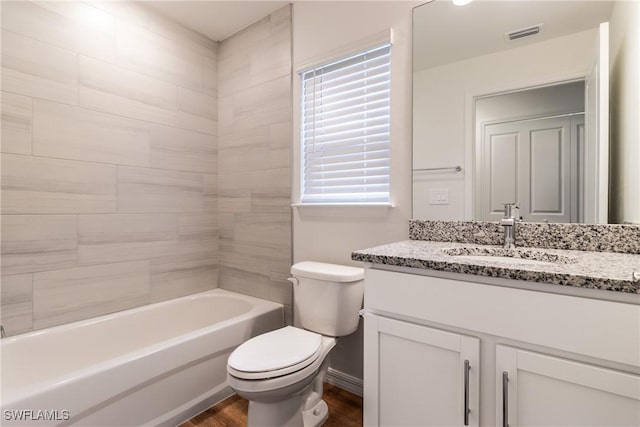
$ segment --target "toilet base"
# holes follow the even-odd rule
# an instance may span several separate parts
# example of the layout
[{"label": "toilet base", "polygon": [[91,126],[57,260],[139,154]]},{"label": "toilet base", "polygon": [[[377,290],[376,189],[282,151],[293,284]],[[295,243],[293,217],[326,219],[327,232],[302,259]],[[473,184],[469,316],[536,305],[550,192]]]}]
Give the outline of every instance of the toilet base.
[{"label": "toilet base", "polygon": [[269,403],[265,403],[253,401],[249,401],[248,422],[248,427],[321,427],[328,418],[328,405],[321,399],[314,407],[307,410],[302,411],[302,399],[300,394],[289,399],[277,403],[277,408],[274,408],[273,402]]},{"label": "toilet base", "polygon": [[303,417],[304,427],[318,427],[322,426],[328,417],[328,406],[324,400],[320,400],[314,407],[308,410],[303,411]]}]

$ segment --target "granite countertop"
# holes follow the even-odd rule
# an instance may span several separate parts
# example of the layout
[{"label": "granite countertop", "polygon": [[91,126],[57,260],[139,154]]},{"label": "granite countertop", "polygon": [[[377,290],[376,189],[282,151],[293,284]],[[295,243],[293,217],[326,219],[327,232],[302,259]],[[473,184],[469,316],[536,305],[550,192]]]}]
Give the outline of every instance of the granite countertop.
[{"label": "granite countertop", "polygon": [[500,246],[434,241],[408,240],[386,245],[356,251],[351,254],[353,260],[377,264],[435,270],[449,272],[519,280],[627,293],[640,294],[640,255],[609,252],[597,252],[555,249],[517,248],[525,253],[523,258],[540,258],[536,256],[530,257],[525,254],[544,255],[548,258],[543,261],[552,261],[542,264],[528,265],[526,259],[521,264],[516,260],[506,263],[489,259],[470,259],[446,254],[443,249],[455,254],[479,255],[486,251],[500,250]]}]

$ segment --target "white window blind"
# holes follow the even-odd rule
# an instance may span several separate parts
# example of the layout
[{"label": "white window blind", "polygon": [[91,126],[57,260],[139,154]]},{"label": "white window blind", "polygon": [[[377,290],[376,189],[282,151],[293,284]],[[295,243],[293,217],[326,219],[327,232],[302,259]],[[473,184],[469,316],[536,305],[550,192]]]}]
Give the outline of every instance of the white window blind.
[{"label": "white window blind", "polygon": [[301,203],[389,203],[390,108],[390,53],[391,45],[387,44],[307,71],[302,73],[302,124],[301,128],[302,160],[302,188]]}]

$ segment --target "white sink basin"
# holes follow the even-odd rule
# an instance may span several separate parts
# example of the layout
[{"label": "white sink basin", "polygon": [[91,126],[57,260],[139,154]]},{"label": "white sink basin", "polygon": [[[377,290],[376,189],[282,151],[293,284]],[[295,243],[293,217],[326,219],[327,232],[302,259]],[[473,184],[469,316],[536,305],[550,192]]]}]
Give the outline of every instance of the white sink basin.
[{"label": "white sink basin", "polygon": [[546,261],[544,261],[504,256],[484,255],[458,255],[454,257],[459,259],[472,260],[489,261],[514,265],[556,265],[557,263]]},{"label": "white sink basin", "polygon": [[446,254],[459,259],[473,261],[487,261],[512,265],[547,265],[568,264],[576,262],[576,259],[568,256],[546,251],[529,248],[506,249],[497,247],[491,247],[475,246],[473,247],[468,247],[446,248],[441,250]]}]

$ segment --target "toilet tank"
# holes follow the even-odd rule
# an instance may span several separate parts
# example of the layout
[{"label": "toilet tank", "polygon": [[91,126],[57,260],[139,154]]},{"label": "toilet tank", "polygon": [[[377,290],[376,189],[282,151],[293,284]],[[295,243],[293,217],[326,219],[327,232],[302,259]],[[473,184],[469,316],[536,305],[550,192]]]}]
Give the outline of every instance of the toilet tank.
[{"label": "toilet tank", "polygon": [[294,264],[291,269],[294,287],[294,312],[303,328],[323,335],[335,337],[349,335],[357,330],[359,319],[358,313],[362,305],[364,288],[364,269],[355,267],[307,261]]}]

